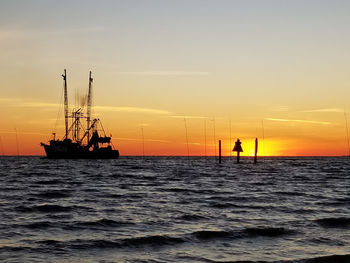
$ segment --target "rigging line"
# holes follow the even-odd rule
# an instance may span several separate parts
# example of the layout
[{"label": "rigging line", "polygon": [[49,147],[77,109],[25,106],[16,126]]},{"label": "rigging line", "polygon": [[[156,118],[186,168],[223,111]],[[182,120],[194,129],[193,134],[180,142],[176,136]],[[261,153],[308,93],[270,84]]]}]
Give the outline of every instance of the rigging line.
[{"label": "rigging line", "polygon": [[99,123],[101,127],[104,134],[105,137],[106,135],[106,134],[103,126],[101,121],[99,119]]},{"label": "rigging line", "polygon": [[347,116],[345,111],[344,109],[344,114],[346,127],[347,137],[348,150],[349,158],[350,156],[350,147],[349,134],[348,125]]},{"label": "rigging line", "polygon": [[186,117],[184,117],[184,121],[186,136],[187,151],[188,162],[190,162],[189,155],[189,148],[188,135],[187,126]]}]

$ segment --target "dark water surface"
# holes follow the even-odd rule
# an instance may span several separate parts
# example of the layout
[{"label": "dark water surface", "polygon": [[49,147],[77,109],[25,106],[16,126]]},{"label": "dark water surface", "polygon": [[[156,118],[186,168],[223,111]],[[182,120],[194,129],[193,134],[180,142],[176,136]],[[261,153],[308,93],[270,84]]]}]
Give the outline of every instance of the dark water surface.
[{"label": "dark water surface", "polygon": [[350,262],[350,158],[270,158],[254,166],[247,158],[239,166],[226,159],[222,165],[215,164],[215,160],[193,157],[188,164],[187,158],[177,157],[123,157],[117,160],[49,160],[36,157],[0,157],[0,262],[7,262],[259,262]]}]

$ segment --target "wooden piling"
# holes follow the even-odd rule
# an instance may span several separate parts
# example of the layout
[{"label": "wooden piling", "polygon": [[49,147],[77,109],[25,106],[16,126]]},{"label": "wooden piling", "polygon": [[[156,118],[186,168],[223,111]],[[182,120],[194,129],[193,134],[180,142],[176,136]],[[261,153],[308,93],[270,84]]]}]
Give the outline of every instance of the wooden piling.
[{"label": "wooden piling", "polygon": [[254,163],[257,163],[257,159],[258,147],[258,138],[256,138],[255,141],[255,152],[254,159]]},{"label": "wooden piling", "polygon": [[219,162],[220,164],[222,160],[221,151],[221,140],[219,140]]}]

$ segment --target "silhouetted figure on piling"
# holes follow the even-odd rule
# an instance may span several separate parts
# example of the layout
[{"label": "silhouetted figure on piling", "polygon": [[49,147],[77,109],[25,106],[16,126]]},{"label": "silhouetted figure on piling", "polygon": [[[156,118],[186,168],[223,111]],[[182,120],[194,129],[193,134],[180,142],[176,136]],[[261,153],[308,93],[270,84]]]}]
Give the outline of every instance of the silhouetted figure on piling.
[{"label": "silhouetted figure on piling", "polygon": [[237,139],[237,142],[236,140],[235,145],[233,149],[234,152],[237,152],[237,163],[239,163],[240,159],[240,152],[243,152],[243,150],[241,146],[241,142],[240,139]]}]

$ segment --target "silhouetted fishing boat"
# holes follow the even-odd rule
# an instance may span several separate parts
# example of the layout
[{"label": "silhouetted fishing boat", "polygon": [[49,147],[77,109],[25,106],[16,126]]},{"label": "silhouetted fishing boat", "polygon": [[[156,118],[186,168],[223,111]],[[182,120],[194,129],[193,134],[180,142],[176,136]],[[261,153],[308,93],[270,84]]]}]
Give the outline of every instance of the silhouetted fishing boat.
[{"label": "silhouetted fishing boat", "polygon": [[[64,70],[64,74],[62,75],[64,82],[64,102],[65,124],[65,135],[62,140],[56,139],[56,134],[54,133],[54,138],[49,141],[49,144],[41,143],[45,150],[47,158],[56,159],[114,159],[119,157],[119,151],[112,148],[111,136],[107,136],[99,119],[95,119],[91,120],[92,85],[93,80],[91,76],[91,70],[89,77],[89,87],[88,91],[86,117],[83,112],[83,108],[74,109],[69,116],[68,100],[67,87],[66,70]],[[81,119],[86,119],[86,126],[84,129]],[[69,119],[72,120],[69,127]]]}]

